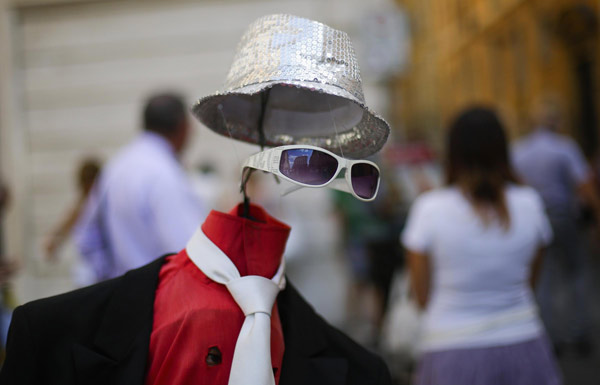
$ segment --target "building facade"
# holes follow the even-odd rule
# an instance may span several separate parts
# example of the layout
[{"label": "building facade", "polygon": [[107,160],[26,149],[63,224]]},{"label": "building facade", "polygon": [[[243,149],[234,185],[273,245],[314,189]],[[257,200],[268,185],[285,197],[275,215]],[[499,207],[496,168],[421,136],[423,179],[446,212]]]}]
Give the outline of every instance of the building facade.
[{"label": "building facade", "polygon": [[412,64],[406,76],[396,81],[395,90],[403,104],[394,117],[402,126],[407,136],[440,141],[439,132],[459,109],[474,103],[491,105],[499,110],[513,139],[525,133],[531,125],[531,110],[536,101],[546,96],[552,96],[559,100],[564,114],[564,129],[579,141],[588,156],[594,156],[597,147],[598,111],[600,104],[598,70],[598,0],[399,0],[411,16],[413,39]]}]

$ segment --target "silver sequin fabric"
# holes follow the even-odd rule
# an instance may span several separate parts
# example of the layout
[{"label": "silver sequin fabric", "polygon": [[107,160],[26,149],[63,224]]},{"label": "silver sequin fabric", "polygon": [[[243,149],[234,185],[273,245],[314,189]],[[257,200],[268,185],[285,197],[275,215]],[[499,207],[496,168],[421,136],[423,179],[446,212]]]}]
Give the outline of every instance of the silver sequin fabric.
[{"label": "silver sequin fabric", "polygon": [[389,133],[389,125],[366,107],[362,87],[359,68],[352,44],[347,34],[316,21],[285,14],[263,16],[250,25],[239,43],[233,62],[222,89],[213,95],[202,98],[193,105],[192,112],[200,121],[215,132],[239,140],[269,146],[292,144],[309,144],[325,148],[335,153],[351,158],[367,157],[378,151],[386,141]]}]

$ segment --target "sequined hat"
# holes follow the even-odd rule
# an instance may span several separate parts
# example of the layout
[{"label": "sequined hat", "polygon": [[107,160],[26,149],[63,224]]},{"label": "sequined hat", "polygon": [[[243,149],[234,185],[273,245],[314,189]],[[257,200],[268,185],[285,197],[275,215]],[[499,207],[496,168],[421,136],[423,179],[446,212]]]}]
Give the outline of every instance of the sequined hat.
[{"label": "sequined hat", "polygon": [[217,133],[247,142],[269,146],[293,144],[308,144],[318,146],[348,158],[362,158],[373,154],[379,150],[387,140],[390,128],[385,121],[366,107],[359,70],[353,47],[347,34],[315,21],[290,15],[278,14],[263,17],[252,23],[242,37],[222,91],[198,100],[191,109],[194,115],[205,125]]}]

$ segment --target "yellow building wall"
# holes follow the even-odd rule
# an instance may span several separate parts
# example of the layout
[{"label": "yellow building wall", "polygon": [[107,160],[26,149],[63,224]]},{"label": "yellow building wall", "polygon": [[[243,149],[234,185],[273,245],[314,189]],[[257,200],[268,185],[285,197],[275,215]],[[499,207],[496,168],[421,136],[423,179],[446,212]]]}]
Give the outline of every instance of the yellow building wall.
[{"label": "yellow building wall", "polygon": [[[565,131],[580,139],[577,127],[579,108],[579,96],[574,68],[574,49],[566,43],[557,27],[557,20],[563,10],[579,4],[588,5],[598,16],[598,1],[581,0],[399,0],[411,18],[413,37],[412,63],[409,71],[396,82],[395,90],[404,104],[394,116],[407,138],[425,138],[439,144],[443,136],[439,134],[454,114],[463,107],[474,104],[484,104],[497,107],[513,139],[526,132],[531,125],[529,117],[533,103],[542,96],[552,94],[560,97],[565,113]],[[598,65],[599,54],[594,43],[585,47]],[[597,68],[595,77],[596,103],[599,108]]]}]

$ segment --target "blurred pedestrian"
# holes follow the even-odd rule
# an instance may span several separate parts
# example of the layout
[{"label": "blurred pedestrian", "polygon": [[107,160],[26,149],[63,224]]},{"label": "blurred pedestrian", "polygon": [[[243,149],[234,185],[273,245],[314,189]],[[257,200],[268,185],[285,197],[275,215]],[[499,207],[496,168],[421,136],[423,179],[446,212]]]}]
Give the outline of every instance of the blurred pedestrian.
[{"label": "blurred pedestrian", "polygon": [[370,204],[372,221],[374,221],[374,234],[367,240],[366,247],[369,260],[369,273],[370,281],[374,289],[375,307],[374,317],[375,327],[375,340],[380,343],[383,323],[387,312],[392,280],[397,270],[403,268],[403,250],[398,240],[406,216],[401,203],[401,192],[397,185],[389,165],[385,164],[381,169],[382,185],[378,193],[378,197]]},{"label": "blurred pedestrian", "polygon": [[[78,168],[76,176],[78,192],[77,200],[74,205],[48,234],[44,244],[44,250],[46,259],[53,261],[57,261],[57,252],[62,246],[71,234],[84,209],[87,198],[100,172],[101,166],[100,162],[94,158],[89,158],[83,160]],[[76,285],[80,287],[94,283],[95,279],[93,272],[87,265],[85,260],[81,259],[76,262],[73,268],[73,280]]]},{"label": "blurred pedestrian", "polygon": [[87,198],[100,171],[101,165],[97,159],[91,158],[83,160],[78,168],[76,176],[79,195],[74,205],[69,211],[49,233],[45,242],[44,247],[45,255],[47,259],[54,260],[57,252],[64,243],[66,239],[75,225],[85,204]]},{"label": "blurred pedestrian", "polygon": [[144,132],[109,162],[102,172],[89,197],[82,217],[77,226],[76,243],[81,253],[91,265],[98,281],[120,275],[129,270],[143,265],[168,252],[177,252],[183,248],[206,213],[194,193],[192,186],[179,161],[179,157],[188,141],[190,127],[184,102],[179,95],[165,93],[152,96],[148,99],[143,112]]},{"label": "blurred pedestrian", "polygon": [[538,317],[531,287],[535,283],[544,245],[550,242],[552,234],[540,197],[532,188],[519,185],[510,166],[504,129],[493,110],[475,106],[465,111],[453,122],[447,136],[445,178],[448,186],[422,194],[411,208],[402,239],[406,252],[416,301],[424,310],[422,327],[421,352],[415,380],[417,384],[439,384],[448,383],[476,385],[493,384],[503,385],[560,384],[561,379],[541,322]]},{"label": "blurred pedestrian", "polygon": [[379,305],[376,290],[372,282],[372,272],[368,246],[370,240],[378,236],[382,226],[378,220],[373,214],[370,204],[357,200],[351,195],[338,191],[332,191],[335,214],[339,224],[341,232],[340,246],[342,255],[346,258],[350,273],[348,291],[346,298],[345,311],[348,324],[344,327],[352,333],[353,337],[364,344],[375,346],[378,334],[377,306]]},{"label": "blurred pedestrian", "polygon": [[[559,105],[556,100],[548,98],[539,101],[534,112],[536,127],[534,131],[516,144],[513,151],[513,163],[520,177],[528,184],[535,188],[541,196],[554,233],[554,241],[549,247],[542,271],[539,290],[539,300],[543,319],[558,354],[571,342],[582,355],[590,354],[592,348],[589,336],[590,321],[587,306],[588,288],[586,276],[587,264],[587,255],[581,232],[578,227],[579,197],[591,207],[596,219],[600,219],[600,204],[595,189],[593,174],[577,144],[571,139],[557,132],[561,124],[561,113]],[[557,299],[566,296],[566,301],[561,305]]]}]

